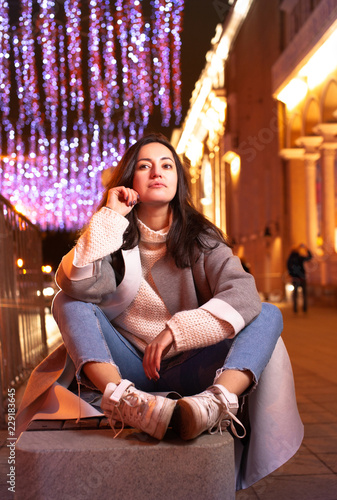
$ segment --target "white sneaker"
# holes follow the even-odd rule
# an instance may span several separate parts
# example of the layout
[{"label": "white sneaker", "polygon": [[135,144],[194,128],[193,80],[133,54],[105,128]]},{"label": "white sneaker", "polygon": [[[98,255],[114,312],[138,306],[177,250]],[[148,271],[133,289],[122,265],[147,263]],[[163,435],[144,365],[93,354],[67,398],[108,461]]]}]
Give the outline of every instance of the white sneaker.
[{"label": "white sneaker", "polygon": [[[221,385],[213,385],[203,392],[197,395],[189,397],[185,397],[177,401],[177,407],[173,421],[173,428],[179,434],[182,439],[187,440],[194,439],[206,430],[211,434],[219,432],[222,434],[222,431],[230,425],[234,435],[239,438],[243,438],[246,434],[245,428],[242,424],[236,417],[239,406],[237,396],[226,389]],[[239,424],[243,430],[243,435],[238,435],[233,423],[233,420]]]},{"label": "white sneaker", "polygon": [[114,427],[117,420],[122,423],[122,427],[115,435],[116,438],[123,429],[125,424],[138,429],[160,440],[164,437],[176,405],[176,401],[160,396],[155,396],[139,390],[134,387],[133,383],[124,378],[118,385],[111,383],[107,384],[102,398],[101,407],[108,419],[112,429],[116,432]]}]

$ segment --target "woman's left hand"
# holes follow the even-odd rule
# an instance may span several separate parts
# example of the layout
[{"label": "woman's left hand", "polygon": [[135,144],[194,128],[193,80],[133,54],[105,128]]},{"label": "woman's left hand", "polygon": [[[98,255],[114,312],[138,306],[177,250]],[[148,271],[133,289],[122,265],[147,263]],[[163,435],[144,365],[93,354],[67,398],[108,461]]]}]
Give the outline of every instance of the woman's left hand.
[{"label": "woman's left hand", "polygon": [[162,358],[169,350],[173,343],[173,335],[170,329],[167,327],[146,347],[143,360],[143,367],[146,375],[149,380],[153,380],[157,381],[160,377],[159,372]]}]

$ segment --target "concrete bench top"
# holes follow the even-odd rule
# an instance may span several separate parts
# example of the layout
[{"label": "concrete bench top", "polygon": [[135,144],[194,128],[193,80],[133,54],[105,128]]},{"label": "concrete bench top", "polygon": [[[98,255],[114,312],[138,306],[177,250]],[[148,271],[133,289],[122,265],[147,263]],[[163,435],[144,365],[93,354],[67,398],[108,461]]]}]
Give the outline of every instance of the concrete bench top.
[{"label": "concrete bench top", "polygon": [[[75,500],[79,499],[102,500],[186,500],[192,498],[196,500],[235,500],[235,483],[233,439],[229,433],[212,435],[204,434],[192,441],[184,442],[170,429],[163,440],[159,441],[133,428],[124,429],[115,440],[113,430],[106,427],[105,419],[87,419],[80,422],[81,428],[73,421],[52,421],[36,422],[18,438],[16,449],[17,477],[16,500]],[[48,425],[54,426],[54,430],[48,429]],[[33,430],[35,425],[40,430]]]}]

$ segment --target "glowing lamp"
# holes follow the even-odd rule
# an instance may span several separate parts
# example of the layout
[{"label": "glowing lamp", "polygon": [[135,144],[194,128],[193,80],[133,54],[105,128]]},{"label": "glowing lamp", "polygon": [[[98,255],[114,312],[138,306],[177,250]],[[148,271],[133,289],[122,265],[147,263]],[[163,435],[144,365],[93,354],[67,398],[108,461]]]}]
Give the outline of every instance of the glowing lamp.
[{"label": "glowing lamp", "polygon": [[277,96],[277,99],[285,104],[289,110],[293,109],[298,103],[304,99],[307,93],[308,89],[307,83],[303,79],[299,78],[293,78],[282,90]]}]

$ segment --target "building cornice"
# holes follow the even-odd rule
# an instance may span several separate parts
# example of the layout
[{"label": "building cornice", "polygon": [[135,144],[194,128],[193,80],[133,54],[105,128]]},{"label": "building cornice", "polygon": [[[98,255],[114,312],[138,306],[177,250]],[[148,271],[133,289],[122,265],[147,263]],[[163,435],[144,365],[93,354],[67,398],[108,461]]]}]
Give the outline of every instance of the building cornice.
[{"label": "building cornice", "polygon": [[337,27],[337,0],[322,0],[302,27],[272,67],[272,93],[276,96],[283,87],[296,75],[317,49],[330,35]]}]

